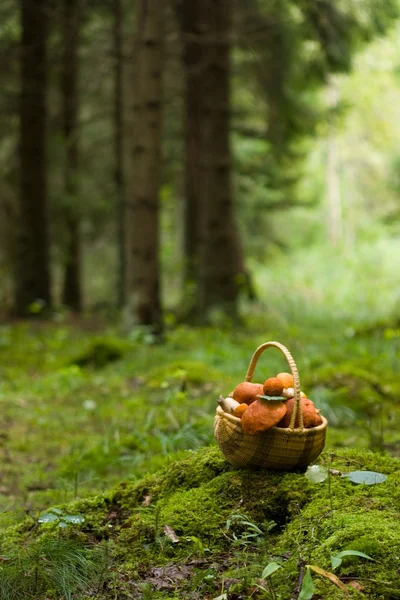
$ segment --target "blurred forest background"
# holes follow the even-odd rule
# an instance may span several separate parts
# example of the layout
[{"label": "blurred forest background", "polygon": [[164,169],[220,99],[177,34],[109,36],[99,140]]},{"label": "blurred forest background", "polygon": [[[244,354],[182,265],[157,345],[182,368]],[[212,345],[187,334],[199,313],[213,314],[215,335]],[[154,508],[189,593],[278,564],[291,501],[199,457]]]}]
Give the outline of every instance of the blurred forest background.
[{"label": "blurred forest background", "polygon": [[50,0],[2,0],[0,11],[1,90],[0,95],[0,224],[0,301],[4,314],[24,316],[52,308],[101,312],[109,317],[123,307],[127,329],[135,324],[161,331],[165,323],[211,321],[249,309],[249,303],[259,302],[267,313],[278,300],[279,310],[307,312],[329,319],[333,312],[354,321],[399,319],[400,280],[396,274],[400,226],[399,11],[398,0],[341,1],[191,0],[147,2],[72,0],[58,3]]},{"label": "blurred forest background", "polygon": [[[226,395],[243,379],[253,351],[264,341],[277,339],[289,348],[299,367],[302,389],[328,419],[326,451],[320,459],[331,466],[337,452],[344,464],[380,470],[390,455],[400,457],[400,269],[400,0],[0,0],[0,562],[15,542],[13,526],[28,518],[40,535],[39,515],[52,506],[106,491],[123,481],[152,473],[202,448],[206,457],[216,455],[213,425],[217,396]],[[353,501],[360,511],[371,512],[371,530],[365,528],[360,513],[354,519],[364,538],[388,545],[378,552],[353,540],[351,547],[377,558],[366,575],[370,598],[399,598],[386,587],[398,577],[397,533],[375,535],[389,509],[368,496],[368,503]],[[21,567],[18,559],[12,582],[14,595],[6,593],[7,565],[0,563],[0,598],[73,598],[57,582],[42,592],[34,578],[35,568]],[[178,549],[203,556],[210,543],[189,519]],[[254,380],[260,382],[289,368],[273,351],[262,356]],[[126,575],[115,539],[113,585],[123,589],[138,576]],[[137,510],[155,514],[151,567],[159,562],[158,509],[144,503]],[[218,582],[208,596],[201,591],[195,596],[190,589],[186,598],[222,597]],[[389,555],[394,565],[378,576],[375,570]],[[243,555],[234,553],[240,567],[249,561],[246,544]],[[347,532],[340,518],[329,530]],[[269,559],[255,555],[255,572]],[[310,547],[316,544],[312,522]],[[87,510],[83,504],[71,514]]]}]

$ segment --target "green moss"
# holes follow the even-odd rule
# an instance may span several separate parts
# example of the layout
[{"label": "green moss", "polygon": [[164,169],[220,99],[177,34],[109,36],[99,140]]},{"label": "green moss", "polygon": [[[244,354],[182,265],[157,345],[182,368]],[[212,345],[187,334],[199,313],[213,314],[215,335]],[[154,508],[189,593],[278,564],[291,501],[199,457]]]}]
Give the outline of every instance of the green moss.
[{"label": "green moss", "polygon": [[223,374],[219,371],[202,362],[182,359],[160,367],[153,368],[146,377],[147,384],[151,387],[167,386],[174,382],[184,385],[188,383],[196,385],[206,384],[210,382],[222,382],[225,378]]},{"label": "green moss", "polygon": [[[361,551],[372,557],[374,561],[352,558],[344,559],[336,573],[360,583],[368,598],[386,600],[400,597],[400,580],[397,572],[400,553],[400,523],[398,517],[400,486],[399,461],[386,456],[360,451],[341,451],[336,455],[323,454],[320,460],[334,470],[330,483],[313,484],[302,474],[254,470],[233,470],[214,445],[196,452],[188,452],[184,459],[171,464],[163,471],[140,480],[121,484],[106,494],[62,506],[64,512],[84,514],[85,522],[66,531],[64,535],[84,544],[96,545],[106,543],[110,564],[108,571],[108,597],[130,598],[135,592],[138,598],[191,598],[195,592],[202,597],[219,596],[223,580],[229,580],[237,594],[248,594],[266,564],[272,560],[281,562],[282,567],[272,578],[279,598],[291,597],[297,581],[299,559],[331,571],[331,555],[349,549]],[[32,529],[32,520],[16,528],[10,528],[2,553],[27,541],[58,533],[53,525]],[[356,469],[378,470],[388,476],[386,483],[370,486],[353,484],[339,474]],[[316,589],[324,599],[340,598],[340,591],[319,575],[313,575]],[[358,590],[350,590],[350,597],[362,597]],[[184,578],[176,575],[178,569],[184,569]],[[178,542],[171,539],[170,530],[179,538]],[[177,580],[172,586],[168,583],[175,574]]]},{"label": "green moss", "polygon": [[109,338],[98,338],[91,340],[87,348],[72,360],[71,359],[71,364],[81,367],[92,367],[96,369],[103,368],[109,363],[120,359],[127,353],[130,348],[129,344],[115,337]]}]

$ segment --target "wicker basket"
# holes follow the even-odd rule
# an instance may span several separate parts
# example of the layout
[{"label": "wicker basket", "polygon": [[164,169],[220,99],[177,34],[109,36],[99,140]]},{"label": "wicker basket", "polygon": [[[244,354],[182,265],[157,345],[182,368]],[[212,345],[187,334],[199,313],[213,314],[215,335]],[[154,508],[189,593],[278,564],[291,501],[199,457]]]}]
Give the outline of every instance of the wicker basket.
[{"label": "wicker basket", "polygon": [[[300,393],[301,389],[297,366],[287,348],[278,342],[271,342],[265,343],[258,347],[251,359],[245,380],[251,382],[260,355],[267,347],[276,347],[282,352],[287,360],[294,378],[294,391],[295,403],[289,427],[285,428],[274,427],[262,433],[255,435],[250,435],[243,432],[240,419],[226,412],[219,406],[216,413],[214,427],[214,435],[222,452],[228,461],[236,468],[253,467],[261,467],[269,469],[290,470],[304,470],[311,462],[315,460],[324,448],[326,435],[327,421],[323,416],[321,425],[313,428],[304,429]],[[294,426],[298,420],[298,428]]]}]

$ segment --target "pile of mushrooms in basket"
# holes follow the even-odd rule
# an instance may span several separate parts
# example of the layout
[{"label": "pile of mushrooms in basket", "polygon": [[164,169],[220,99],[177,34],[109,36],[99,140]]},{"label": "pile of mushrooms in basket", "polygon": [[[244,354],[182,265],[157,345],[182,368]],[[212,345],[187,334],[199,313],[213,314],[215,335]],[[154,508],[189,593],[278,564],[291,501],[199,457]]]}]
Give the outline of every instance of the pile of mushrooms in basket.
[{"label": "pile of mushrooms in basket", "polygon": [[[240,418],[243,431],[248,434],[255,435],[268,430],[273,427],[287,428],[289,426],[295,400],[293,375],[289,373],[280,373],[275,377],[268,378],[263,384],[259,383],[241,382],[227,398],[220,397],[218,401],[224,411]],[[322,424],[322,418],[320,414],[320,410],[315,407],[314,403],[301,391],[301,404],[304,428],[308,429]],[[295,428],[300,426],[297,421]]]}]

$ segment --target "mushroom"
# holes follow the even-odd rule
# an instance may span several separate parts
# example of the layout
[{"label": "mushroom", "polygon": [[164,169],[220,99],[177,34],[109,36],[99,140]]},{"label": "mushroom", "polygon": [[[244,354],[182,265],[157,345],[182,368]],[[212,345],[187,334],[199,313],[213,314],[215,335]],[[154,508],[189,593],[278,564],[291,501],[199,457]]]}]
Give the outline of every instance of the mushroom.
[{"label": "mushroom", "polygon": [[[282,392],[282,396],[283,396],[286,398],[293,398],[294,396],[294,388],[284,388]],[[300,396],[303,398],[307,397],[306,396],[306,394],[302,391],[300,391]]]},{"label": "mushroom", "polygon": [[280,373],[276,376],[282,383],[284,388],[294,388],[294,382],[293,375],[289,373]]},{"label": "mushroom", "polygon": [[[303,423],[305,428],[311,428],[322,423],[322,419],[314,404],[310,399],[306,398],[301,398],[301,403],[303,418]],[[293,410],[295,399],[291,398],[286,401],[286,413],[281,421],[278,425],[278,427],[286,428],[290,426],[290,422]],[[297,413],[296,418],[295,427],[298,427],[299,418]]]},{"label": "mushroom", "polygon": [[253,402],[243,414],[241,419],[243,431],[248,434],[253,435],[266,431],[279,423],[285,415],[286,411],[285,403],[281,401],[264,401],[260,399]]},{"label": "mushroom", "polygon": [[249,408],[249,405],[245,403],[242,403],[237,406],[233,412],[233,416],[240,418],[242,417],[244,412]]},{"label": "mushroom", "polygon": [[250,404],[255,401],[258,395],[263,395],[263,386],[262,384],[247,382],[241,382],[235,389],[232,393],[232,397],[239,403],[243,403]]},{"label": "mushroom", "polygon": [[263,387],[263,389],[264,395],[269,396],[281,396],[284,387],[282,383],[278,378],[274,377],[270,378],[269,378],[264,382]]},{"label": "mushroom", "polygon": [[237,407],[239,406],[239,402],[229,397],[225,398],[222,396],[220,396],[217,401],[224,411],[230,414],[232,414]]},{"label": "mushroom", "polygon": [[315,427],[322,424],[323,422],[322,417],[320,413],[320,409],[316,409],[316,412],[314,426]]}]

